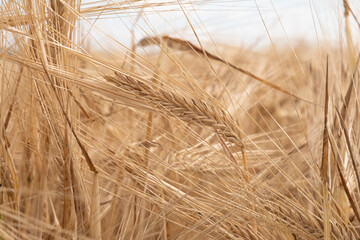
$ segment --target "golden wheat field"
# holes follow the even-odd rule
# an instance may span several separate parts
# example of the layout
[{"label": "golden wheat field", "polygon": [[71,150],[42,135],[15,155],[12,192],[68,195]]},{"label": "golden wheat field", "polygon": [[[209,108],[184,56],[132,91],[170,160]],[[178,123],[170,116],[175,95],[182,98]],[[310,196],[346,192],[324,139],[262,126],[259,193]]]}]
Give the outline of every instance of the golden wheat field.
[{"label": "golden wheat field", "polygon": [[[319,38],[329,30],[315,20],[321,13],[314,0],[308,1],[315,23],[304,26],[317,34],[315,39],[281,40],[270,37],[271,25],[263,15],[261,0],[247,1],[261,17],[245,19],[251,28],[252,21],[264,26],[270,43],[249,47],[249,42],[257,44],[250,32],[241,34],[244,44],[236,44],[230,37],[203,38],[211,35],[199,19],[207,4],[217,3],[217,12],[240,14],[242,9],[234,7],[237,1],[206,0],[130,0],[2,0],[0,14],[0,239],[103,239],[152,239],[156,240],[191,239],[284,239],[288,240],[337,239],[360,239],[360,150],[359,65],[360,5],[358,1],[337,0],[327,1],[336,11],[334,22],[335,39]],[[235,33],[237,24],[209,17],[213,27]],[[106,25],[97,23],[109,19],[126,22],[125,27],[113,23],[114,35]],[[184,26],[173,24],[175,16],[181,16]],[[171,18],[154,18],[167,13]],[[102,35],[92,33],[96,28]]]}]

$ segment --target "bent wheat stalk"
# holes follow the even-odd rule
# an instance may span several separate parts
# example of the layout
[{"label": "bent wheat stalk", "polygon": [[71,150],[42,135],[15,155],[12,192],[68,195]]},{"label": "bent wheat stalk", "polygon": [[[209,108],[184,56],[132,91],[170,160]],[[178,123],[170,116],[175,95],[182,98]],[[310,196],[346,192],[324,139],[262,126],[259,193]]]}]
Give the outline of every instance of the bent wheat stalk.
[{"label": "bent wheat stalk", "polygon": [[147,38],[142,39],[138,44],[140,46],[145,46],[155,44],[161,45],[161,42],[165,42],[170,48],[176,48],[182,50],[192,50],[211,59],[218,61],[225,64],[234,69],[272,88],[279,91],[291,96],[295,98],[308,103],[313,103],[309,101],[300,97],[295,94],[290,92],[271,82],[262,78],[247,70],[241,67],[235,65],[213,54],[202,48],[198,47],[189,41],[184,40],[170,37],[165,35],[161,37]]}]

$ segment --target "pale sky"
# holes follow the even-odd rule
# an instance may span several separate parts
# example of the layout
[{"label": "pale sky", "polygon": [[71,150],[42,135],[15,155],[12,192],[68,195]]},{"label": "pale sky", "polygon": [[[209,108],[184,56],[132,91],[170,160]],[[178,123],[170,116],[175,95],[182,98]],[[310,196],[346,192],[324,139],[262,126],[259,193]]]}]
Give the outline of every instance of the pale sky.
[{"label": "pale sky", "polygon": [[[270,37],[274,42],[281,41],[285,43],[294,42],[299,39],[310,41],[324,40],[329,41],[336,41],[339,37],[339,29],[343,30],[343,9],[342,0],[214,0],[193,0],[191,1],[180,1],[190,21],[201,40],[206,41],[212,39],[216,42],[222,42],[234,45],[253,47],[257,45],[263,46],[270,43]],[[159,34],[167,34],[174,37],[181,37],[188,40],[194,40],[194,33],[181,9],[177,1],[165,0],[149,0],[148,3],[160,3],[169,2],[163,6],[150,7],[145,9],[135,29],[135,36],[138,41],[148,34],[154,36],[155,32]],[[139,11],[137,8],[128,10],[118,11],[118,15],[103,19],[97,20],[95,24],[99,30],[90,32],[105,47],[110,47],[105,33],[126,46],[130,46],[130,32]],[[352,0],[350,5],[359,16],[360,4],[357,0]],[[352,26],[357,26],[352,19]],[[86,2],[94,2],[94,0],[89,0]],[[359,39],[355,34],[354,38]]]}]

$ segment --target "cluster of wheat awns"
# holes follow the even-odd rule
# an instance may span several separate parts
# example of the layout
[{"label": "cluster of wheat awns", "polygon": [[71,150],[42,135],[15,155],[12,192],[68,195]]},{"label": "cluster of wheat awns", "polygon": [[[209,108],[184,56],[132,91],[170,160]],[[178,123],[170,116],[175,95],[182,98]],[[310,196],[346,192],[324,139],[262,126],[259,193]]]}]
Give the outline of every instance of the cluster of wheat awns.
[{"label": "cluster of wheat awns", "polygon": [[117,42],[116,55],[84,48],[84,38],[88,35],[79,23],[92,25],[91,19],[113,14],[128,16],[136,26],[149,7],[157,12],[177,5],[187,17],[182,1],[131,1],[95,2],[97,6],[84,4],[79,0],[4,0],[0,9],[1,44],[0,49],[1,97],[0,112],[0,239],[279,239],[360,239],[360,189],[359,168],[360,128],[358,58],[352,36],[351,19],[359,20],[347,0],[343,5],[344,39],[337,44],[298,44],[294,49],[269,47],[259,52],[217,44],[218,51],[198,39],[194,28],[195,42],[176,37],[155,35],[149,32],[141,39],[132,38],[132,45],[129,49]]}]

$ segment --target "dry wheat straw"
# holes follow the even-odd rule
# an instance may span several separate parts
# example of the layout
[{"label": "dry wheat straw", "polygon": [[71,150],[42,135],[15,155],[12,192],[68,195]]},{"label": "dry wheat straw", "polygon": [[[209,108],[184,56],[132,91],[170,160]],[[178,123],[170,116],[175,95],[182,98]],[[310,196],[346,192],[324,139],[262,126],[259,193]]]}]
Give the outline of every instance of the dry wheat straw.
[{"label": "dry wheat straw", "polygon": [[328,155],[329,147],[329,140],[327,127],[328,109],[329,96],[328,89],[328,61],[327,59],[326,71],[326,75],[325,98],[324,122],[322,150],[322,161],[320,169],[320,175],[322,183],[321,189],[323,200],[323,213],[324,235],[324,240],[330,240],[331,235],[330,222],[330,213],[329,198],[328,191],[329,185],[328,183],[329,179],[328,175],[329,167],[329,162],[328,164],[329,159]]},{"label": "dry wheat straw", "polygon": [[[264,48],[259,52],[224,45],[221,57],[206,51],[198,37],[199,30],[193,25],[188,11],[194,11],[202,1],[168,2],[125,1],[84,3],[79,0],[60,0],[42,1],[16,0],[0,5],[0,26],[2,33],[0,44],[1,84],[0,185],[0,238],[9,239],[224,239],[358,239],[360,234],[358,156],[359,141],[357,71],[360,55],[355,63],[357,45],[353,40],[349,18],[350,13],[360,28],[354,3],[343,0],[346,38],[346,59],[337,58],[342,54],[341,46],[319,44],[320,51],[324,47],[329,54],[325,72],[321,64],[324,60],[313,46],[299,45],[290,51],[284,47],[281,53],[282,67],[274,64],[273,48]],[[91,32],[81,32],[83,22],[93,28],[92,18],[103,19],[116,13],[123,19],[131,20],[132,47],[128,49],[117,41],[115,57],[106,59],[106,53],[82,48],[82,35],[89,37]],[[170,7],[177,8],[184,15],[198,41],[197,45],[183,39],[159,35],[144,28],[143,23],[152,29],[152,23],[148,21],[149,8],[154,13],[168,12]],[[303,98],[246,69],[265,69],[270,79],[279,79],[283,72],[291,78]],[[325,77],[325,111],[319,115],[318,104],[304,104],[307,98],[322,103],[323,81]],[[149,45],[159,45],[160,54],[148,55],[147,49],[139,53],[138,49]],[[249,77],[243,84],[238,84],[236,70]],[[257,81],[275,90],[267,92]],[[134,44],[139,33],[143,34],[139,44]],[[341,65],[345,65],[341,79],[338,72]],[[105,34],[107,40],[116,42],[115,38]],[[321,160],[314,156],[322,150]],[[330,100],[335,112],[329,108]],[[238,161],[243,157],[243,167]],[[233,54],[240,51],[247,54]]]}]

